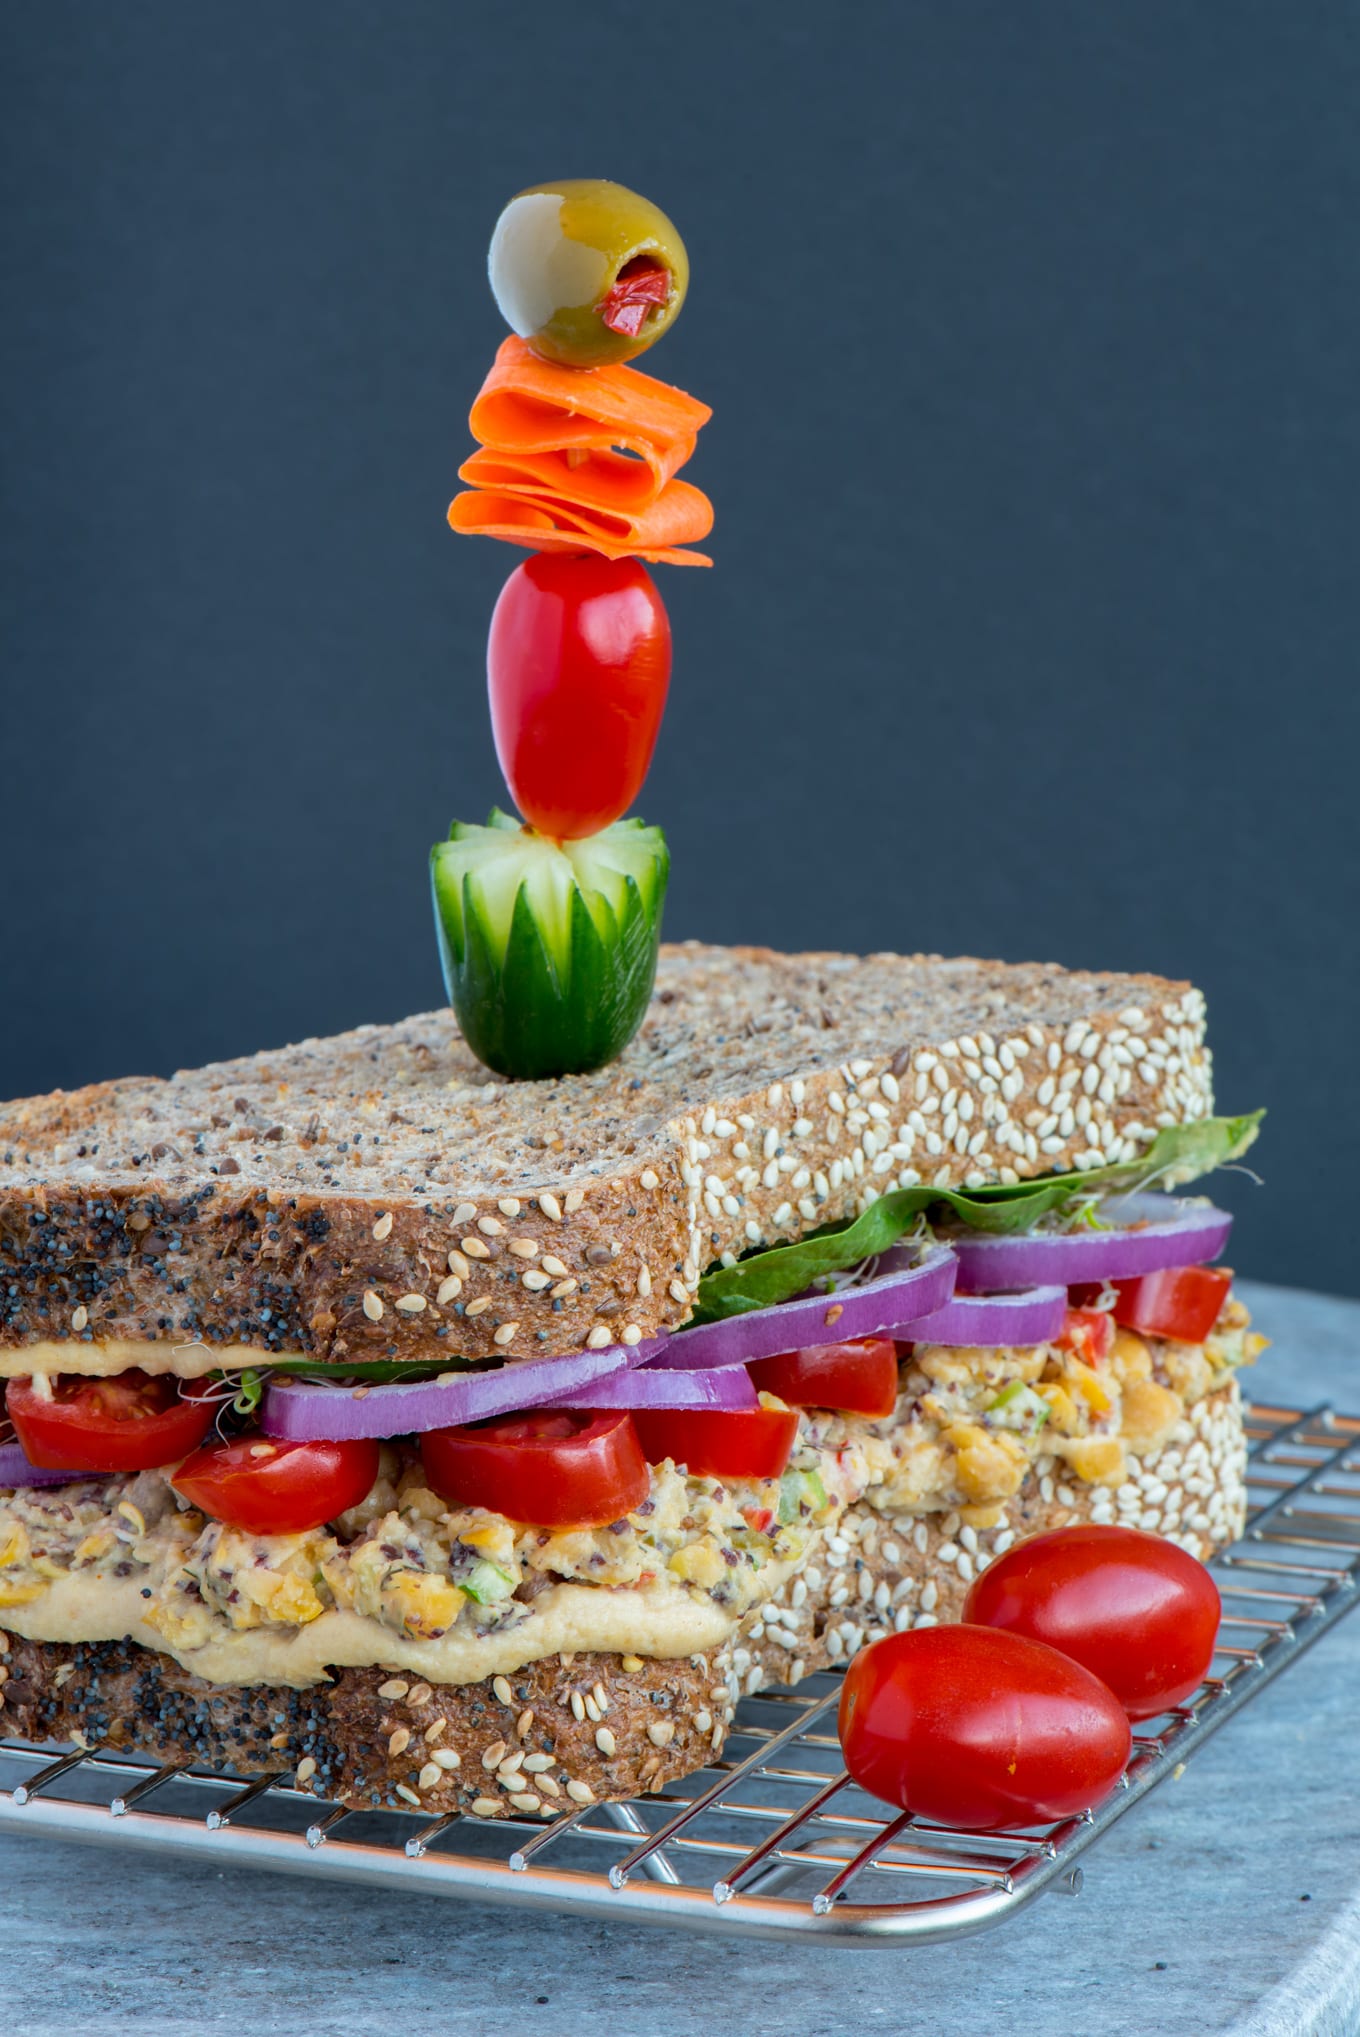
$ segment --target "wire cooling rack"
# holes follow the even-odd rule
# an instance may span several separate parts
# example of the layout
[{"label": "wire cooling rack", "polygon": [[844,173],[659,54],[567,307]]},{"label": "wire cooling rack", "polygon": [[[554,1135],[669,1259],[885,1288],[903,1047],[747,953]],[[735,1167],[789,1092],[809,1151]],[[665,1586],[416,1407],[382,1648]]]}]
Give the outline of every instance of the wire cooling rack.
[{"label": "wire cooling rack", "polygon": [[1321,1406],[1307,1411],[1259,1405],[1248,1409],[1250,1514],[1244,1538],[1214,1562],[1225,1613],[1212,1675],[1188,1704],[1143,1727],[1120,1788],[1090,1815],[1026,1832],[961,1833],[888,1812],[845,1776],[835,1732],[838,1673],[742,1701],[723,1760],[660,1795],[575,1809],[546,1826],[526,1820],[495,1822],[329,1805],[267,1773],[248,1782],[173,1766],[158,1768],[94,1750],[59,1755],[0,1740],[0,1830],[148,1850],[223,1867],[270,1867],[415,1893],[458,1896],[580,1915],[766,1938],[809,1932],[829,1942],[929,1942],[996,1925],[1048,1889],[1079,1893],[1082,1853],[1360,1598],[1360,1419]]}]

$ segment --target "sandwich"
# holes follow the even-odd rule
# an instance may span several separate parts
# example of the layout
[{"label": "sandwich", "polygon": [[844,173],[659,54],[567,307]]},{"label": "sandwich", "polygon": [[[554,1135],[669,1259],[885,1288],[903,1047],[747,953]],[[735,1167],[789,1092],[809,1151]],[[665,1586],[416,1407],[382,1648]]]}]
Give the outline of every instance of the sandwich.
[{"label": "sandwich", "polygon": [[1257,1121],[1214,1117],[1203,998],[1185,982],[928,956],[788,955],[692,945],[662,947],[643,1024],[616,1060],[589,1072],[517,1082],[486,1067],[446,1010],[179,1074],[101,1084],[0,1106],[0,1362],[12,1430],[0,1445],[0,1723],[9,1736],[285,1776],[316,1795],[357,1804],[537,1820],[662,1787],[718,1758],[741,1696],[843,1662],[875,1635],[957,1617],[968,1582],[1019,1535],[1076,1520],[1119,1520],[1169,1535],[1203,1558],[1241,1531],[1244,1450],[1236,1371],[1260,1347],[1218,1255],[1229,1219],[1181,1186],[1244,1152]]}]

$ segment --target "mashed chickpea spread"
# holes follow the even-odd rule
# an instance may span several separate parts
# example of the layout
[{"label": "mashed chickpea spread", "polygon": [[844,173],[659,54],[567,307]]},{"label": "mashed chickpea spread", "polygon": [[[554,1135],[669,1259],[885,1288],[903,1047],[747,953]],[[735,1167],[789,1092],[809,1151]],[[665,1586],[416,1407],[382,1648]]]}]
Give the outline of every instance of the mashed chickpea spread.
[{"label": "mashed chickpea spread", "polygon": [[130,1639],[169,1655],[210,1682],[311,1685],[333,1666],[391,1666],[451,1684],[508,1672],[555,1651],[612,1651],[676,1657],[717,1645],[802,1566],[848,1506],[862,1502],[890,1514],[985,1511],[1018,1492],[1040,1452],[1065,1458],[1076,1479],[1117,1486],[1131,1457],[1156,1451],[1191,1407],[1257,1353],[1245,1307],[1231,1299],[1203,1346],[1117,1333],[1108,1360],[1097,1366],[1054,1344],[1019,1350],[918,1346],[902,1361],[896,1412],[883,1420],[805,1410],[794,1455],[781,1479],[738,1482],[688,1476],[669,1461],[653,1469],[648,1496],[635,1513],[608,1526],[558,1531],[525,1527],[483,1510],[452,1507],[429,1488],[413,1451],[385,1445],[378,1479],[363,1503],[311,1534],[256,1536],[205,1518],[158,1471],[0,1494],[0,1625],[36,1641]]}]

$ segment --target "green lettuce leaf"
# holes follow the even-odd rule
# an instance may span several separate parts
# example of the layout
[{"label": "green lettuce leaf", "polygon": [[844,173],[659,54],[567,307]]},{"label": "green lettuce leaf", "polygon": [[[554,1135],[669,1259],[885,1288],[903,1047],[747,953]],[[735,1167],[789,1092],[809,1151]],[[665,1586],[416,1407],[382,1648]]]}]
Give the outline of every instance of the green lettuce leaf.
[{"label": "green lettuce leaf", "polygon": [[994,1233],[1014,1234],[1029,1231],[1041,1218],[1087,1201],[1093,1194],[1120,1188],[1173,1188],[1241,1158],[1256,1138],[1264,1110],[1243,1116],[1212,1118],[1161,1129],[1147,1150],[1135,1161],[1011,1184],[990,1185],[964,1192],[923,1185],[884,1194],[851,1224],[753,1255],[701,1278],[692,1322],[696,1324],[724,1319],[791,1299],[829,1275],[849,1269],[896,1244],[921,1216],[951,1214],[972,1228]]}]

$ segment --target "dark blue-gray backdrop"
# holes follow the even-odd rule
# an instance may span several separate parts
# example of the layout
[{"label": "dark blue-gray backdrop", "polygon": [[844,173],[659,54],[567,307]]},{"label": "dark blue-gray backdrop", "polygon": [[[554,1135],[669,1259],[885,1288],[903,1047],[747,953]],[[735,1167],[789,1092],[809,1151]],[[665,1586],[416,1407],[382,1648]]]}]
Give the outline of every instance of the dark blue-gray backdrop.
[{"label": "dark blue-gray backdrop", "polygon": [[1305,1189],[1356,1164],[1356,1021],[1360,16],[1347,4],[1073,5],[530,4],[20,4],[6,10],[3,123],[7,301],[0,346],[5,441],[0,1093],[178,1066],[432,1005],[442,997],[426,897],[425,852],[452,814],[478,819],[500,791],[482,697],[485,623],[513,552],[445,529],[469,404],[501,333],[482,264],[500,202],[546,175],[609,174],[656,197],[686,234],[695,276],[684,318],[649,364],[715,407],[692,472],[717,501],[716,571],[664,573],[678,649],[671,705],[643,811],[667,825],[675,860],[669,932],[789,946],[925,948],[1190,975],[1208,991],[1223,1107],[1272,1106],[1258,1155],[1270,1189],[1222,1184],[1243,1218],[1233,1257],[1259,1276],[1355,1292],[1360,1272],[1343,1202]]}]

